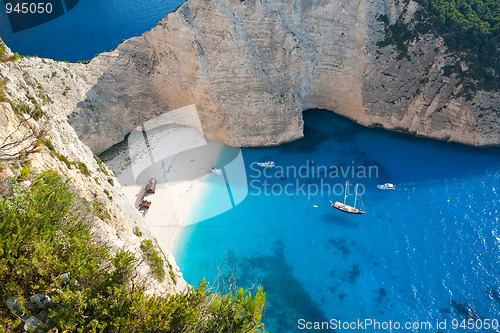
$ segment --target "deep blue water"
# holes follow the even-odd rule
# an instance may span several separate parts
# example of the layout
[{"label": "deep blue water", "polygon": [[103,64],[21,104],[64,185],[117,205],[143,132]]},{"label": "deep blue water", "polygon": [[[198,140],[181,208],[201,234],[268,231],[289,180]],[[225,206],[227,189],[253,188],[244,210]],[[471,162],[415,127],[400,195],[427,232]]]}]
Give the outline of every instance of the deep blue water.
[{"label": "deep blue water", "polygon": [[23,55],[36,56],[73,62],[90,59],[99,53],[113,49],[123,40],[134,36],[138,36],[154,27],[160,19],[170,11],[175,10],[179,4],[186,1],[180,0],[102,0],[98,1],[86,0],[80,0],[78,4],[64,15],[46,23],[30,29],[13,33],[5,10],[3,1],[0,1],[0,36],[13,51]]},{"label": "deep blue water", "polygon": [[[241,204],[217,217],[202,220],[222,206],[220,193],[228,191],[225,185],[218,185],[216,175],[210,175],[211,185],[198,202],[198,209],[193,214],[193,223],[198,217],[202,221],[185,228],[175,255],[187,281],[193,285],[203,278],[213,283],[219,267],[226,257],[227,270],[236,269],[236,283],[247,288],[257,283],[264,287],[269,300],[264,323],[271,332],[298,332],[298,320],[325,321],[332,319],[347,321],[369,318],[384,322],[430,321],[434,328],[414,331],[471,332],[460,328],[452,330],[452,319],[460,321],[476,314],[484,319],[500,319],[500,149],[480,149],[422,139],[376,129],[363,128],[328,111],[305,111],[305,138],[279,147],[242,149],[248,180],[249,194]],[[305,166],[307,161],[316,166],[374,166],[378,168],[378,178],[373,173],[371,178],[347,177],[365,187],[362,202],[367,213],[361,216],[345,214],[330,207],[329,200],[343,201],[343,194],[327,193],[308,196],[300,191],[297,195],[265,195],[262,182],[265,178],[251,162],[274,160],[277,166]],[[267,179],[277,192],[287,184],[308,185],[325,183],[344,185],[345,178],[323,175],[300,179],[298,184],[292,175]],[[233,148],[227,148],[216,165],[223,168],[238,152]],[[380,191],[375,186],[390,181],[398,188],[394,191]],[[438,330],[435,321],[447,321],[447,328]],[[244,187],[232,186],[231,192],[245,191]],[[347,200],[352,205],[355,199],[352,194]],[[367,329],[378,332],[388,330]]]},{"label": "deep blue water", "polygon": [[[471,309],[484,319],[500,319],[500,230],[499,225],[500,149],[477,149],[442,143],[361,127],[328,112],[310,111],[305,114],[307,138],[280,147],[242,150],[249,182],[254,181],[245,200],[229,211],[186,228],[176,254],[177,260],[188,282],[195,284],[204,277],[213,282],[218,267],[227,254],[228,269],[236,269],[237,283],[245,287],[260,284],[264,286],[269,302],[265,319],[266,327],[273,332],[297,332],[297,320],[323,321],[335,318],[345,321],[370,318],[382,321],[429,321],[435,326],[428,331],[436,332],[435,320],[447,320],[447,332],[472,330],[453,330],[451,319],[463,320]],[[80,0],[79,4],[66,14],[50,22],[22,32],[12,33],[1,1],[0,8],[0,36],[14,52],[69,61],[87,60],[100,52],[112,50],[123,39],[139,35],[153,27],[165,15],[183,1],[159,0],[108,0],[98,1]],[[378,177],[350,177],[349,181],[361,183],[367,189],[362,198],[367,215],[357,216],[343,214],[330,207],[329,200],[342,200],[342,194],[330,193],[311,195],[255,195],[263,189],[264,175],[254,178],[260,169],[250,166],[253,161],[275,160],[278,166],[303,166],[314,160],[314,166],[374,166],[378,168]],[[227,187],[211,175],[212,184],[199,202],[199,210],[193,214],[193,219],[211,215],[227,206],[218,193],[227,193]],[[344,185],[345,179],[321,175],[297,180],[292,177],[266,179],[278,189],[290,183],[292,191],[303,185],[312,189],[322,183]],[[227,148],[217,166],[223,168],[239,151]],[[394,182],[398,190],[389,192],[376,190],[376,183]],[[232,194],[245,192],[245,188],[230,183]]]}]

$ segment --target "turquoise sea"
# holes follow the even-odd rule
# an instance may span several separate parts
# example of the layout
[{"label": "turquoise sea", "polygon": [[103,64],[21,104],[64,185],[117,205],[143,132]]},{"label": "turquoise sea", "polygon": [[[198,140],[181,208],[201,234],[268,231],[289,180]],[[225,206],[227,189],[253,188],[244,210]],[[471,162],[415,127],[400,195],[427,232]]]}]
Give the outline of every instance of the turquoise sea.
[{"label": "turquoise sea", "polygon": [[[313,110],[305,112],[305,139],[271,148],[242,148],[249,194],[238,206],[204,221],[203,217],[218,214],[226,205],[217,193],[246,191],[245,186],[218,181],[216,174],[207,178],[210,183],[192,215],[193,223],[183,231],[175,256],[186,280],[193,285],[204,278],[213,283],[221,266],[225,267],[222,278],[233,276],[237,284],[246,288],[261,284],[265,289],[269,302],[264,321],[270,332],[294,332],[307,331],[305,323],[330,321],[334,325],[319,331],[332,332],[335,324],[369,319],[380,324],[398,321],[403,329],[406,322],[421,326],[413,331],[444,332],[500,331],[500,324],[495,330],[463,329],[463,319],[500,320],[500,148],[481,149],[423,139],[376,129],[366,129],[329,111]],[[329,201],[343,201],[343,194],[337,190],[347,181],[358,184],[366,215],[349,215],[330,207]],[[302,169],[302,174],[264,172],[253,163],[274,160],[277,170],[283,167]],[[237,155],[237,150],[228,147],[215,166],[225,169]],[[356,326],[352,331],[389,332],[397,329]],[[380,191],[375,185],[391,181],[397,188],[393,191]],[[346,203],[355,204],[352,187]],[[372,169],[371,178],[359,171]],[[349,166],[355,168],[355,174],[347,170]],[[428,321],[433,327],[422,328]],[[339,170],[348,172],[347,178]],[[338,184],[334,193],[333,184]]]},{"label": "turquoise sea", "polygon": [[[496,326],[500,317],[500,148],[480,149],[422,139],[375,129],[365,129],[328,111],[313,110],[304,113],[306,127],[304,139],[277,147],[240,149],[226,148],[216,166],[225,170],[224,179],[212,174],[207,178],[209,182],[192,215],[192,225],[185,228],[175,254],[187,282],[195,284],[203,278],[213,283],[220,267],[226,266],[222,277],[234,276],[237,284],[247,288],[257,285],[264,286],[269,302],[264,321],[270,332],[301,332],[299,323],[332,321],[343,331],[343,323],[376,321],[381,327],[367,326],[345,331],[389,332],[408,331],[394,328],[396,322],[404,327],[405,323],[420,324],[414,331],[445,332],[500,331],[497,327],[491,329],[477,328],[481,323]],[[68,61],[87,60],[100,52],[111,50],[123,39],[139,35],[153,27],[161,18],[180,3],[168,0],[110,0],[98,1],[80,0],[77,6],[66,14],[48,23],[13,34],[0,0],[0,35],[10,48],[23,55],[34,55]],[[346,180],[358,186],[366,214],[361,216],[344,214],[330,207],[330,201],[343,200],[342,190]],[[284,174],[263,171],[255,163],[274,159],[277,169],[289,168]],[[380,191],[375,185],[392,181],[396,186],[396,191]],[[461,327],[464,319],[479,319],[471,330]],[[352,205],[355,199],[350,186],[347,202]],[[243,157],[244,168],[233,162]],[[428,321],[433,327],[421,328]],[[391,320],[392,328],[384,329]]]}]

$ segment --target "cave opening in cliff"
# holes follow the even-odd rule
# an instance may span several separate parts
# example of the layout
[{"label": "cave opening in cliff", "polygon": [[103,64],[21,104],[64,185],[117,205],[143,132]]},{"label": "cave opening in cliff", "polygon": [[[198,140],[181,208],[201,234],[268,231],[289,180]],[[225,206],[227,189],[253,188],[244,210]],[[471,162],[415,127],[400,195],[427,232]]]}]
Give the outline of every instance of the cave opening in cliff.
[{"label": "cave opening in cliff", "polygon": [[362,127],[355,122],[328,109],[307,109],[302,112],[302,117],[304,124],[304,128],[303,133],[305,138],[307,138],[309,143],[315,146],[320,143],[326,140],[333,140],[339,143],[350,141],[360,130]]}]

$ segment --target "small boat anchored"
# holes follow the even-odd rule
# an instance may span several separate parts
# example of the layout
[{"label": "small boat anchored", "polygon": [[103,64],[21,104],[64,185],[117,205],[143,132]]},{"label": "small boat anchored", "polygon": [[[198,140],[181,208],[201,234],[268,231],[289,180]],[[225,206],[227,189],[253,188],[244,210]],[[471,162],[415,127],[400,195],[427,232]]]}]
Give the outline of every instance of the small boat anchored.
[{"label": "small boat anchored", "polygon": [[275,167],[275,162],[273,161],[269,161],[265,162],[257,163],[258,166],[265,167]]},{"label": "small boat anchored", "polygon": [[222,170],[214,167],[212,167],[211,172],[214,174],[218,175],[222,175]]},{"label": "small boat anchored", "polygon": [[377,188],[383,190],[395,190],[395,186],[391,183],[386,183],[382,185],[377,185]]},{"label": "small boat anchored", "polygon": [[[347,192],[348,184],[348,180],[346,183],[345,190],[344,201],[343,203],[337,202],[334,203],[330,201],[332,205],[331,206],[343,212],[353,214],[365,214],[365,212],[357,208],[356,207],[357,199],[358,195],[357,194],[357,190],[358,184],[356,184],[355,189],[355,198],[354,207],[346,204]],[[361,206],[362,206],[361,195],[360,197]]]}]

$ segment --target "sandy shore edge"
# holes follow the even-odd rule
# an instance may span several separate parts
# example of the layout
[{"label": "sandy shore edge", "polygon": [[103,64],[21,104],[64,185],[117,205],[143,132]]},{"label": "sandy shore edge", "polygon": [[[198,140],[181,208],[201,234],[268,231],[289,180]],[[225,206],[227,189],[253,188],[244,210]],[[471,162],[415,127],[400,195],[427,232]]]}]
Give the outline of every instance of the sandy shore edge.
[{"label": "sandy shore edge", "polygon": [[[127,198],[137,207],[141,198],[141,194],[149,178],[155,178],[157,182],[156,192],[152,194],[146,194],[145,199],[151,202],[151,206],[144,218],[162,248],[172,253],[176,246],[183,228],[199,194],[203,190],[205,178],[218,158],[225,145],[219,142],[207,141],[205,146],[179,153],[149,167],[134,181],[132,174],[132,166],[126,167],[117,177],[121,185],[122,190]],[[181,140],[190,140],[189,132],[182,135]]]}]

